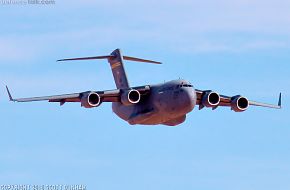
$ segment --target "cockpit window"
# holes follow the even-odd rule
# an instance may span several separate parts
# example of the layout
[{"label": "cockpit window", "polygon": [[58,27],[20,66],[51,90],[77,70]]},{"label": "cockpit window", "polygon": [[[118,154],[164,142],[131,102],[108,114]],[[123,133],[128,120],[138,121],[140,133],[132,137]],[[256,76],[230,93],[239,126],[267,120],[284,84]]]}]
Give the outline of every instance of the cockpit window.
[{"label": "cockpit window", "polygon": [[194,87],[192,85],[188,84],[184,84],[180,85],[180,87]]}]

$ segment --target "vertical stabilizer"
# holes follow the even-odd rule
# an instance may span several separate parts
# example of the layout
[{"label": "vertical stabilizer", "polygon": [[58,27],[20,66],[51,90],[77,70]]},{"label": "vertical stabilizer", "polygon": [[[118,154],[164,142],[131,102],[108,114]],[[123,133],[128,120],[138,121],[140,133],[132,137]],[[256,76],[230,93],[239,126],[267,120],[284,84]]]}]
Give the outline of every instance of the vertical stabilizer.
[{"label": "vertical stabilizer", "polygon": [[108,59],[108,61],[110,64],[112,71],[116,86],[119,89],[125,88],[129,88],[129,85],[127,77],[124,66],[123,61],[123,57],[121,53],[120,49],[116,49],[111,53],[112,57]]},{"label": "vertical stabilizer", "polygon": [[154,61],[150,60],[133,57],[127,56],[123,56],[121,53],[120,49],[116,49],[109,55],[101,56],[85,57],[75,58],[61,59],[56,61],[67,61],[86,60],[105,59],[107,59],[110,64],[115,82],[116,86],[118,89],[129,88],[129,85],[126,73],[124,67],[123,60],[127,60],[131,61],[140,62],[150,63],[157,64],[161,64],[161,62]]}]

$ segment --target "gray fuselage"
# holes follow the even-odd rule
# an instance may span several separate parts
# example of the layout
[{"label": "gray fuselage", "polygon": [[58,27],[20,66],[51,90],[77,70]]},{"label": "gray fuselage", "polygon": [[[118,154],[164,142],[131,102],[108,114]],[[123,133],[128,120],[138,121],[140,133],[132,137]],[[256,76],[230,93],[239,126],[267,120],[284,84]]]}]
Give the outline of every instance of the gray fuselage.
[{"label": "gray fuselage", "polygon": [[121,103],[112,103],[112,108],[114,113],[122,119],[129,122],[131,124],[136,124],[151,125],[162,124],[170,126],[174,126],[184,122],[186,118],[186,114],[192,111],[196,104],[197,97],[195,90],[192,85],[188,82],[184,80],[175,80],[161,84],[150,85],[150,94],[146,96],[142,97],[141,102],[132,105],[126,106]]}]

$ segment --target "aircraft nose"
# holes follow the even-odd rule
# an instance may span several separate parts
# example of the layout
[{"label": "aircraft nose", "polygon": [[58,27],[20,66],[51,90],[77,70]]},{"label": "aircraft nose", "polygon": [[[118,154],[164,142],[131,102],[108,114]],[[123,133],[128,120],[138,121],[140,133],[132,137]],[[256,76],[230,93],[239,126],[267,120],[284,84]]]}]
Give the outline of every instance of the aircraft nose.
[{"label": "aircraft nose", "polygon": [[188,110],[188,112],[192,110],[194,107],[196,103],[196,94],[194,90],[195,89],[187,89],[189,90],[185,91],[183,98],[185,103],[185,106]]}]

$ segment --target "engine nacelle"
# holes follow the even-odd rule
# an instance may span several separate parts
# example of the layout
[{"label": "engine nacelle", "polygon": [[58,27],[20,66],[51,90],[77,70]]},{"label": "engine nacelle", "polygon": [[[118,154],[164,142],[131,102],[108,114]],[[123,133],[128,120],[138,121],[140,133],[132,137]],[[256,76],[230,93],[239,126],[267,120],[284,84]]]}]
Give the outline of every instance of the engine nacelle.
[{"label": "engine nacelle", "polygon": [[219,105],[220,101],[220,95],[218,93],[211,91],[209,91],[205,93],[202,97],[202,105],[204,105],[206,107],[214,107]]},{"label": "engine nacelle", "polygon": [[141,96],[140,92],[138,90],[132,89],[133,90],[128,90],[123,92],[121,96],[121,101],[123,105],[129,105],[136,104],[140,102]]},{"label": "engine nacelle", "polygon": [[91,93],[86,93],[81,99],[81,106],[87,108],[89,108],[98,107],[102,102],[99,94],[95,92],[89,92]]},{"label": "engine nacelle", "polygon": [[247,98],[240,96],[237,96],[233,97],[233,98],[231,102],[231,109],[236,112],[241,112],[246,111],[249,106],[249,102]]}]

